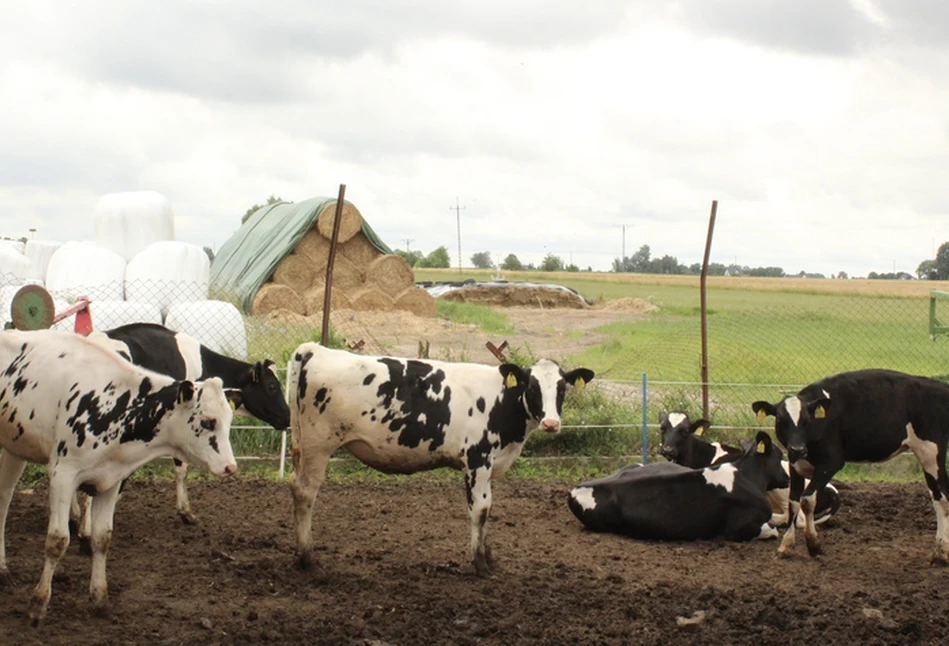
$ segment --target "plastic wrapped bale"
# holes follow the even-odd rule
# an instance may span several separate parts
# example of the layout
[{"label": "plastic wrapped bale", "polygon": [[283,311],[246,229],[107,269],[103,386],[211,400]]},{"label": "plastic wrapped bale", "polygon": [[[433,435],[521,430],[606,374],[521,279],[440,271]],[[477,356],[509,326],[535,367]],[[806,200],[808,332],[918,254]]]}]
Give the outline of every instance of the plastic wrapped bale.
[{"label": "plastic wrapped bale", "polygon": [[0,245],[0,284],[15,285],[21,285],[25,283],[30,273],[30,263],[27,257],[19,251],[12,245]]},{"label": "plastic wrapped bale", "polygon": [[130,301],[153,304],[160,308],[162,316],[167,316],[171,304],[177,302],[191,302],[207,300],[209,295],[210,258],[201,247],[189,243],[173,241],[159,241],[149,245],[137,254],[128,262],[125,273],[125,298]]},{"label": "plastic wrapped bale", "polygon": [[128,261],[149,245],[155,242],[175,239],[174,220],[171,204],[166,197],[154,191],[112,193],[103,195],[96,204],[94,211],[95,240],[99,246],[113,251]]},{"label": "plastic wrapped bale", "polygon": [[186,333],[216,352],[245,361],[247,357],[247,333],[241,313],[233,304],[223,301],[207,300],[196,302],[178,302],[171,305],[164,326],[177,331]]},{"label": "plastic wrapped bale", "polygon": [[124,289],[126,262],[122,256],[108,249],[99,247],[90,242],[67,242],[56,249],[49,261],[46,276],[46,288],[54,296],[69,300],[84,295],[93,300],[124,300]]},{"label": "plastic wrapped bale", "polygon": [[23,285],[11,285],[0,286],[0,330],[4,329],[7,323],[12,321],[11,307],[12,299]]},{"label": "plastic wrapped bale", "polygon": [[28,278],[35,281],[44,282],[50,260],[55,252],[63,243],[58,241],[40,240],[28,240],[25,246],[25,255],[30,263]]},{"label": "plastic wrapped bale", "polygon": [[151,303],[124,301],[112,301],[102,300],[90,303],[90,312],[94,330],[104,332],[123,325],[142,322],[162,324],[163,320],[161,309],[156,305]]}]

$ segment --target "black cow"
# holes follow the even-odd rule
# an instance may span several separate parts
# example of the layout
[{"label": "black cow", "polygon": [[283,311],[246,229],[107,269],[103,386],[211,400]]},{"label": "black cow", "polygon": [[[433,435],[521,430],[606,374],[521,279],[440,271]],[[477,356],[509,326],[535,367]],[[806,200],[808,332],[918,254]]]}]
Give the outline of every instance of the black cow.
[{"label": "black cow", "polygon": [[661,540],[684,540],[709,539],[721,536],[729,540],[740,541],[778,537],[778,531],[768,523],[773,513],[764,493],[768,488],[787,487],[788,477],[781,465],[782,453],[767,433],[760,432],[738,460],[700,469],[692,469],[673,463],[655,463],[636,468],[627,467],[612,476],[581,484],[570,492],[567,506],[589,530],[616,533],[640,539]]},{"label": "black cow", "polygon": [[[678,412],[665,413],[661,412],[659,417],[661,436],[660,453],[669,460],[690,468],[700,468],[724,462],[735,461],[743,455],[742,449],[715,442],[710,443],[702,437],[711,423],[702,418],[692,423],[686,413]],[[815,514],[815,523],[820,524],[828,520],[839,510],[840,504],[839,492],[832,484],[828,484],[818,492]],[[774,513],[771,523],[777,526],[787,524],[789,516],[789,488],[771,489],[766,493]],[[800,514],[795,517],[799,527],[803,527],[804,517]],[[789,472],[789,462],[781,461],[785,471]]]},{"label": "black cow", "polygon": [[[226,390],[239,390],[242,406],[236,414],[249,414],[281,430],[289,427],[290,413],[280,383],[273,368],[275,364],[269,360],[252,364],[222,355],[211,350],[192,337],[153,323],[132,323],[103,332],[113,342],[109,346],[135,364],[177,379],[203,380],[210,377],[220,377]],[[175,460],[177,512],[184,522],[192,525],[195,521],[186,487],[187,465]]]},{"label": "black cow", "polygon": [[[802,508],[806,519],[805,537],[809,553],[814,557],[821,551],[814,522],[815,494],[848,462],[881,462],[908,450],[913,451],[922,466],[937,518],[936,546],[933,561],[943,564],[949,562],[949,485],[945,466],[947,445],[949,439],[949,385],[935,380],[889,370],[869,369],[830,376],[805,387],[796,395],[787,397],[776,404],[758,400],[751,405],[761,420],[774,415],[777,439],[787,448],[792,467],[790,496],[792,513]],[[794,546],[796,529],[792,523],[782,540],[778,553],[783,556]],[[805,487],[804,477],[812,478]]]}]

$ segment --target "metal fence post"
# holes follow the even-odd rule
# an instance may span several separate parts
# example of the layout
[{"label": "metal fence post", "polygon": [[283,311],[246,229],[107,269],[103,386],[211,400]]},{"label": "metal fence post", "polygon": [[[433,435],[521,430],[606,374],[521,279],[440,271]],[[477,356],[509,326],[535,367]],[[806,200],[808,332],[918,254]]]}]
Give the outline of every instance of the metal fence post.
[{"label": "metal fence post", "polygon": [[643,465],[647,464],[647,450],[648,446],[647,425],[648,418],[647,413],[647,374],[643,372],[642,379],[642,408],[643,412],[642,425],[642,463]]}]

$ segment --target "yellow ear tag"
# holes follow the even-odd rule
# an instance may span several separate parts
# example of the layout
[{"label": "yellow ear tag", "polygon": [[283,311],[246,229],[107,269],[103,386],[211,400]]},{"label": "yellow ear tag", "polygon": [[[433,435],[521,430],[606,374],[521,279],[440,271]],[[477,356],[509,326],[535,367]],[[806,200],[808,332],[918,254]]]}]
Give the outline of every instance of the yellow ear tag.
[{"label": "yellow ear tag", "polygon": [[512,388],[517,387],[518,383],[517,379],[514,373],[508,373],[507,377],[505,382],[507,387]]},{"label": "yellow ear tag", "polygon": [[705,425],[698,427],[694,433],[695,436],[699,437],[703,436],[705,429]]},{"label": "yellow ear tag", "polygon": [[815,410],[815,415],[813,416],[817,419],[822,419],[826,417],[826,412],[824,408],[824,407],[819,405]]},{"label": "yellow ear tag", "polygon": [[766,452],[765,443],[760,441],[757,445],[756,449],[759,454],[763,454]]},{"label": "yellow ear tag", "polygon": [[756,415],[756,419],[759,423],[765,421],[767,417],[767,415],[764,409],[760,409],[757,413]]},{"label": "yellow ear tag", "polygon": [[228,400],[230,407],[233,410],[231,411],[236,411],[236,406],[233,400]]},{"label": "yellow ear tag", "polygon": [[581,390],[585,388],[585,380],[582,378],[578,378],[575,382],[574,384],[575,388],[579,389]]}]

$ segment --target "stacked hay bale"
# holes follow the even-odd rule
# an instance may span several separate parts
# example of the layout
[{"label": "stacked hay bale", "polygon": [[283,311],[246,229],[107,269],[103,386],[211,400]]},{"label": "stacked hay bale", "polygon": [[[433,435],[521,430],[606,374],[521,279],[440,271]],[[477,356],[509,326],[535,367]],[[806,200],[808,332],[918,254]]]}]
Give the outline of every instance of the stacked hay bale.
[{"label": "stacked hay bale", "polygon": [[[401,256],[380,252],[363,233],[361,215],[353,205],[345,202],[340,221],[337,252],[335,256],[332,275],[331,310],[348,309],[360,311],[381,311],[404,310],[423,317],[435,317],[435,300],[426,291],[415,287],[413,270]],[[262,316],[280,309],[307,317],[322,313],[325,296],[326,270],[328,264],[336,205],[335,201],[330,203],[319,213],[315,224],[303,237],[294,250],[279,262],[270,280],[263,284],[254,299],[251,314]]]}]

